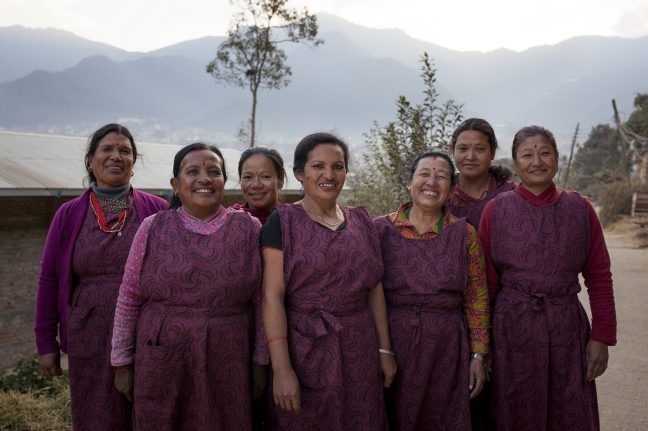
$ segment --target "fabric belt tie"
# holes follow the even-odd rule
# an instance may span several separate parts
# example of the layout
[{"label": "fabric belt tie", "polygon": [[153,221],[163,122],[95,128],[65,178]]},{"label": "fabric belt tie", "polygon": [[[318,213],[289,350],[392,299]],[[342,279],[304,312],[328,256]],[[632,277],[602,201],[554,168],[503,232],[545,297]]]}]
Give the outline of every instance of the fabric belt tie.
[{"label": "fabric belt tie", "polygon": [[412,341],[412,347],[418,346],[421,341],[421,314],[433,313],[438,314],[450,314],[461,313],[461,307],[451,308],[447,308],[427,306],[422,307],[418,305],[389,305],[388,308],[396,309],[412,313],[413,315],[409,318],[409,323],[414,329],[414,335]]},{"label": "fabric belt tie", "polygon": [[506,298],[512,299],[518,302],[530,303],[534,311],[540,312],[546,310],[547,305],[558,305],[565,304],[577,299],[577,294],[572,294],[560,296],[553,296],[541,293],[528,294],[512,288],[505,288],[499,293]]},{"label": "fabric belt tie", "polygon": [[230,318],[246,314],[251,311],[251,307],[245,306],[236,306],[228,308],[206,307],[196,307],[185,305],[175,305],[159,302],[153,302],[149,307],[157,313],[164,314],[173,314],[182,318],[191,315],[195,317],[201,316],[210,319]]},{"label": "fabric belt tie", "polygon": [[451,308],[446,308],[429,306],[409,305],[388,305],[389,308],[407,311],[415,314],[410,321],[411,326],[417,327],[420,326],[421,313],[425,313],[452,314],[456,313],[461,312],[461,307]]},{"label": "fabric belt tie", "polygon": [[325,323],[333,329],[337,333],[343,328],[336,316],[326,311],[322,310],[318,310],[314,317],[313,328],[315,332],[316,337],[319,337],[327,335],[329,331],[326,327]]},{"label": "fabric belt tie", "polygon": [[340,317],[346,317],[361,313],[364,309],[356,310],[344,313],[333,313],[325,310],[319,309],[309,312],[304,311],[290,307],[288,307],[288,311],[305,316],[312,322],[314,334],[317,337],[321,337],[326,335],[330,332],[327,326],[331,328],[336,333],[340,332],[343,327],[339,320]]}]

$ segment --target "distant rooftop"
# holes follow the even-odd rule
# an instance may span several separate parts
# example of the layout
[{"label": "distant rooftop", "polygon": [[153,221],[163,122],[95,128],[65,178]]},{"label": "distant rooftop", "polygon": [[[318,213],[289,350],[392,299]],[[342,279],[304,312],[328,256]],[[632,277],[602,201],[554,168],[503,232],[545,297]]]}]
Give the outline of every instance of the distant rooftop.
[{"label": "distant rooftop", "polygon": [[[64,136],[9,132],[0,131],[0,196],[63,196],[78,195],[85,189],[83,181],[87,175],[83,162],[87,138]],[[134,175],[131,182],[136,188],[157,194],[164,194],[170,191],[169,181],[172,175],[173,158],[181,146],[175,145],[137,142],[139,155],[134,168]],[[237,167],[241,152],[233,149],[221,148],[227,169],[228,180],[225,186],[226,194],[240,194],[240,189]],[[293,178],[289,178],[287,186],[283,189],[289,194],[299,189],[299,185]]]}]

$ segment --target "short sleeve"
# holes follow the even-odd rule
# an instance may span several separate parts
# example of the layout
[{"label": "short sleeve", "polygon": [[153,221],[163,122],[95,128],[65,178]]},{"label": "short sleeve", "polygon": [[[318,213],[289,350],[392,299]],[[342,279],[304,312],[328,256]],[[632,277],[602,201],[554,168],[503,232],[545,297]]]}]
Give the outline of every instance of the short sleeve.
[{"label": "short sleeve", "polygon": [[260,247],[269,247],[281,250],[283,250],[283,246],[281,224],[280,216],[277,210],[274,210],[268,218],[266,222],[261,228],[260,241]]}]

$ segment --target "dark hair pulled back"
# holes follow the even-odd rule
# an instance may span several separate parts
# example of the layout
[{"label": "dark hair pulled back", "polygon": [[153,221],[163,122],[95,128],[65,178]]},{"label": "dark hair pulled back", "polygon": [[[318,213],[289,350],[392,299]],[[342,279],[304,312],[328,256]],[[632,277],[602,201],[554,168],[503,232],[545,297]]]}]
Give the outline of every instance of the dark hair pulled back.
[{"label": "dark hair pulled back", "polygon": [[308,154],[317,146],[323,144],[330,144],[339,146],[342,150],[344,155],[345,168],[348,173],[349,150],[347,144],[340,138],[332,134],[323,132],[307,135],[300,141],[295,149],[293,163],[293,173],[303,173],[308,158]]},{"label": "dark hair pulled back", "polygon": [[[225,183],[227,180],[227,176],[225,162],[224,158],[220,150],[216,146],[207,144],[203,142],[196,142],[187,145],[178,151],[174,157],[173,170],[173,177],[178,179],[182,160],[186,157],[186,155],[192,151],[201,150],[208,150],[216,154],[220,160],[222,165],[222,172]],[[174,194],[170,198],[169,207],[171,209],[179,208],[182,204],[178,196]]]},{"label": "dark hair pulled back", "polygon": [[449,165],[451,181],[451,185],[455,185],[456,182],[455,167],[449,155],[446,153],[438,151],[427,151],[420,154],[415,158],[410,167],[408,177],[408,183],[412,181],[414,174],[415,173],[419,163],[422,159],[430,157],[435,158],[441,158],[445,160]]},{"label": "dark hair pulled back", "polygon": [[281,156],[277,150],[264,147],[253,147],[245,150],[241,155],[238,164],[238,170],[239,180],[242,175],[242,171],[244,162],[254,155],[262,155],[269,159],[273,165],[278,179],[283,183],[286,179],[286,173],[283,160]]},{"label": "dark hair pulled back", "polygon": [[94,174],[90,169],[91,160],[95,153],[101,140],[105,138],[110,133],[116,133],[127,138],[130,142],[133,156],[133,163],[135,163],[137,159],[138,153],[134,139],[130,131],[125,126],[115,123],[111,123],[105,125],[98,129],[89,136],[84,160],[86,169],[90,183],[96,183],[97,180]]}]

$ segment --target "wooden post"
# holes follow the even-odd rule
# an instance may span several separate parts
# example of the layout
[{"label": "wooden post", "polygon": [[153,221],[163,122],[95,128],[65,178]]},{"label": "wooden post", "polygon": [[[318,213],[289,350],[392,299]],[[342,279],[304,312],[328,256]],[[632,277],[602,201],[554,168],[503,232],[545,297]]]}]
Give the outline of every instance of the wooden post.
[{"label": "wooden post", "polygon": [[614,118],[621,143],[623,169],[626,174],[628,185],[631,186],[631,178],[629,169],[627,167],[627,158],[629,153],[630,145],[626,136],[622,129],[622,124],[618,112],[615,99],[612,99],[612,103],[614,114]]},{"label": "wooden post", "polygon": [[579,124],[578,122],[573,136],[573,137],[571,145],[570,153],[568,161],[563,180],[563,184],[561,188],[566,189],[567,185],[570,168],[572,162],[574,150],[576,143],[578,135],[579,129]]}]

